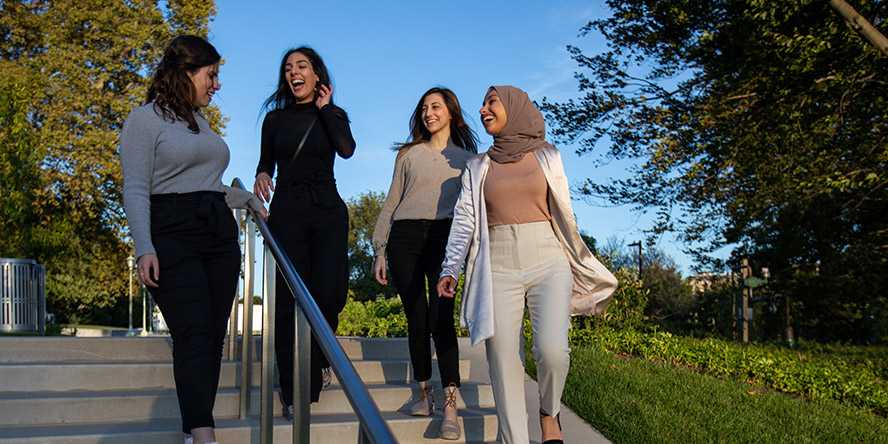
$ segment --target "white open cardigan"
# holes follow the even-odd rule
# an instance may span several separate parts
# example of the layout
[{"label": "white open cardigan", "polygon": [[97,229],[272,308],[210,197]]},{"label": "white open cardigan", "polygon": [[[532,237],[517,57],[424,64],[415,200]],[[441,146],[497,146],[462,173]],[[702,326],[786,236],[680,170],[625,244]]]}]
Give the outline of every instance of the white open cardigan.
[{"label": "white open cardigan", "polygon": [[[490,159],[486,153],[470,159],[462,176],[462,188],[454,210],[454,215],[441,275],[457,278],[466,263],[466,273],[460,311],[461,325],[469,330],[472,346],[494,335],[492,284],[486,204],[483,194],[483,183],[489,169]],[[568,182],[559,151],[547,146],[534,152],[544,172],[550,191],[548,197],[553,229],[568,258],[573,277],[571,308],[572,314],[602,314],[617,286],[617,279],[592,254],[579,234],[570,199]]]}]

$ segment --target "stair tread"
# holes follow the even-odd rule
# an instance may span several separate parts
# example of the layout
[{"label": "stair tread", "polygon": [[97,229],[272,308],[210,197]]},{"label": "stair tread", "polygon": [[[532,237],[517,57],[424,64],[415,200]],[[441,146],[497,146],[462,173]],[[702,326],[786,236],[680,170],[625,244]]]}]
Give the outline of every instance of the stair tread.
[{"label": "stair tread", "polygon": [[[157,365],[172,366],[174,362],[161,360],[128,361],[112,361],[98,360],[94,361],[87,360],[63,361],[62,362],[52,361],[7,362],[9,363],[0,362],[0,368],[7,367],[51,366],[55,367],[60,366],[68,367],[73,366],[102,366],[125,367],[152,365]],[[354,358],[349,360],[354,363],[364,362],[399,363],[397,364],[410,363],[410,358],[403,358],[371,359],[362,359]],[[223,360],[221,365],[232,365],[241,363],[237,360]],[[258,365],[260,361],[251,361],[253,365]],[[467,359],[460,359],[461,362],[470,361]],[[438,361],[433,356],[432,361]]]},{"label": "stair tread", "polygon": [[[0,438],[4,439],[38,437],[88,435],[103,435],[154,432],[179,431],[181,423],[179,419],[158,419],[147,421],[86,423],[46,425],[4,426],[0,431]],[[324,413],[312,415],[312,426],[319,426],[357,423],[359,419],[352,413]],[[420,422],[426,422],[440,419],[439,415],[428,417],[418,417],[410,416],[400,412],[381,412],[383,419],[394,427],[399,423]],[[252,417],[245,420],[230,418],[219,418],[215,419],[217,432],[229,428],[252,427],[258,427],[258,418]],[[459,418],[464,419],[488,417],[497,414],[494,407],[470,408],[459,409]],[[290,427],[290,423],[280,417],[275,417],[274,422],[275,427]]]},{"label": "stair tread", "polygon": [[[85,398],[94,397],[98,398],[109,397],[148,397],[166,395],[175,396],[175,388],[145,388],[143,389],[105,390],[61,391],[4,392],[0,392],[0,400],[19,400]],[[365,385],[369,391],[404,389],[415,387],[415,383],[409,382],[374,382]],[[483,387],[491,386],[489,383],[474,381],[462,381],[462,388]],[[220,387],[216,394],[239,393],[240,389],[236,387]],[[344,390],[341,385],[335,383],[324,389],[325,392],[338,391]],[[260,387],[252,387],[251,392],[258,392]],[[279,387],[275,386],[275,390]]]}]

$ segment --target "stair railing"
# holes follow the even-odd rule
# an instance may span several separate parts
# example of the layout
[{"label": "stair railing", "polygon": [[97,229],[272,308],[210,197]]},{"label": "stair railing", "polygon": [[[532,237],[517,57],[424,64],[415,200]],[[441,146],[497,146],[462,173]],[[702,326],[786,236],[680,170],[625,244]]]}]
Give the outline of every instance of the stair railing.
[{"label": "stair railing", "polygon": [[[272,392],[274,371],[275,342],[275,291],[276,271],[280,270],[295,299],[294,364],[294,400],[293,443],[308,444],[310,439],[310,338],[312,334],[330,364],[359,420],[358,442],[382,444],[397,442],[366,387],[339,343],[334,333],[290,260],[285,254],[264,220],[252,210],[245,210],[239,227],[244,231],[244,285],[243,332],[241,345],[240,418],[246,419],[250,402],[250,347],[252,343],[252,291],[254,279],[253,266],[255,259],[255,231],[257,227],[264,241],[263,275],[264,273],[260,406],[260,443],[273,444],[274,397]],[[241,179],[234,178],[231,187],[245,189]],[[228,352],[230,358],[236,354],[234,346]],[[235,320],[230,326],[235,332],[229,334],[236,334]],[[236,336],[230,336],[231,344]]]}]

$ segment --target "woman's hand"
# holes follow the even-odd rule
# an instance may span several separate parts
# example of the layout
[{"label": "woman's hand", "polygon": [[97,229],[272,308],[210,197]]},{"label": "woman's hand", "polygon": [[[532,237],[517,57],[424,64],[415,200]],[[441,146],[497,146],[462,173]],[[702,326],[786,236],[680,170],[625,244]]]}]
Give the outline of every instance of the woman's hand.
[{"label": "woman's hand", "polygon": [[318,109],[321,109],[325,106],[329,104],[332,98],[333,91],[331,86],[319,85],[317,90],[315,103]]},{"label": "woman's hand", "polygon": [[388,284],[386,259],[384,255],[378,255],[375,259],[373,269],[374,267],[374,275],[377,282],[384,286]]},{"label": "woman's hand", "polygon": [[269,215],[268,211],[264,206],[260,206],[256,211],[258,214],[262,219],[267,221]]},{"label": "woman's hand", "polygon": [[137,268],[140,281],[145,285],[149,287],[158,287],[157,281],[159,280],[159,263],[156,254],[145,254],[138,259]]},{"label": "woman's hand", "polygon": [[456,290],[457,283],[456,279],[450,276],[445,276],[440,278],[437,284],[437,292],[439,297],[450,298],[454,298]]},{"label": "woman's hand", "polygon": [[271,193],[274,191],[274,186],[272,178],[266,172],[261,172],[256,176],[253,187],[253,193],[265,202],[270,202]]}]

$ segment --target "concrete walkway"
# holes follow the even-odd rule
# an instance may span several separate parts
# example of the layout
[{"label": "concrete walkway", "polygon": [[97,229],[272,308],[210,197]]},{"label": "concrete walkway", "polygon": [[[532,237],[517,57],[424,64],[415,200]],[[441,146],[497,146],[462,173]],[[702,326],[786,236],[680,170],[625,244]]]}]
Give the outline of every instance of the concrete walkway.
[{"label": "concrete walkway", "polygon": [[[561,422],[563,430],[563,436],[565,444],[610,444],[611,442],[605,437],[566,406],[562,404]],[[473,381],[490,383],[489,371],[484,344],[472,348],[464,338],[461,338],[460,359],[471,359],[471,373],[467,379]],[[541,440],[541,434],[538,419],[539,405],[538,386],[535,380],[525,375],[525,393],[529,422],[530,439],[532,444],[539,444]]]}]

